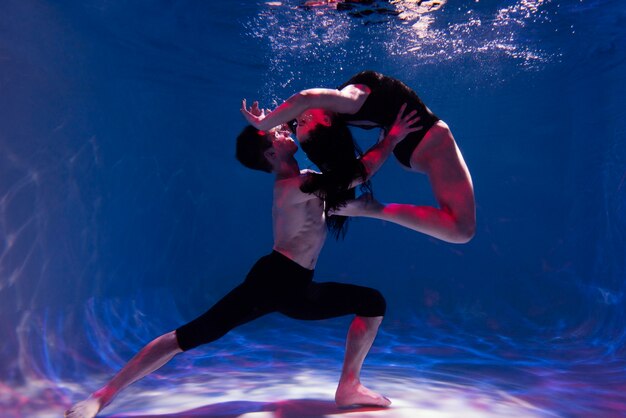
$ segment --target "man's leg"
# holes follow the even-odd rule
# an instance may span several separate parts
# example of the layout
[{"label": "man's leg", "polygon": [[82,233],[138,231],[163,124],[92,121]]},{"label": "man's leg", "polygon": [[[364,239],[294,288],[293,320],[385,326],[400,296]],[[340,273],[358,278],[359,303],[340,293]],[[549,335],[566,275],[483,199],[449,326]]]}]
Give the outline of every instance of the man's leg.
[{"label": "man's leg", "polygon": [[157,338],[148,344],[137,354],[103,387],[95,392],[86,400],[78,403],[65,412],[65,416],[73,418],[90,418],[95,417],[98,412],[111,402],[118,392],[136,381],[158,369],[171,360],[174,356],[182,351],[178,344],[175,331],[172,331]]},{"label": "man's leg", "polygon": [[78,418],[93,417],[108,404],[124,388],[161,367],[179,353],[216,340],[220,338],[232,329],[273,311],[272,307],[268,304],[269,296],[263,293],[263,289],[259,289],[244,283],[231,291],[201,316],[182,326],[176,330],[158,337],[147,345],[124,366],[113,379],[102,388],[95,392],[86,400],[75,405],[66,412],[67,417]]},{"label": "man's leg", "polygon": [[366,388],[360,383],[360,374],[363,363],[371,347],[383,318],[382,316],[374,317],[365,317],[357,316],[353,321],[348,332],[346,343],[346,349],[343,367],[338,387],[336,391],[335,398],[336,404],[340,407],[344,407],[354,405],[365,405],[388,406],[392,403],[389,399]]},{"label": "man's leg", "polygon": [[370,405],[387,407],[391,403],[387,398],[364,387],[360,382],[360,376],[361,368],[375,338],[386,309],[386,303],[381,293],[374,289],[349,284],[329,282],[322,283],[312,282],[303,295],[295,295],[278,311],[294,319],[315,320],[326,319],[353,314],[357,315],[351,325],[347,336],[345,357],[342,373],[335,397],[337,404],[342,407],[354,405]]}]

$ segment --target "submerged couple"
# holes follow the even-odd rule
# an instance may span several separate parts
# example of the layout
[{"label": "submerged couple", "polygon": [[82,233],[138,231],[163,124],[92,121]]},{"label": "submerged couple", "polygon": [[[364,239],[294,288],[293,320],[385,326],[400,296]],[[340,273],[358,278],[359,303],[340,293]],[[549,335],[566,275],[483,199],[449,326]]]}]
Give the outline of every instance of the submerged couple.
[{"label": "submerged couple", "polygon": [[[272,209],[274,238],[273,251],[256,262],[243,282],[198,318],[153,340],[143,348],[104,386],[65,412],[68,417],[94,417],[124,388],[167,363],[177,354],[216,340],[234,328],[272,312],[279,312],[294,319],[315,320],[355,314],[348,331],[344,363],[335,397],[338,407],[367,405],[385,407],[392,403],[389,399],[366,388],[360,381],[361,367],[377,333],[386,309],[385,299],[377,290],[350,284],[313,281],[314,269],[328,230],[337,236],[345,235],[348,216],[362,216],[383,219],[451,243],[465,243],[473,237],[475,226],[475,210],[473,190],[470,174],[448,126],[427,108],[414,91],[398,80],[372,71],[363,71],[336,89],[313,88],[295,94],[271,112],[262,111],[256,102],[248,108],[244,99],[241,111],[249,124],[237,138],[236,157],[244,166],[274,174],[273,203]],[[411,171],[424,173],[428,176],[439,207],[379,203],[368,192],[356,199],[355,187],[371,191],[370,179],[392,152],[401,164]],[[381,139],[362,156],[351,135],[348,125],[381,129]],[[301,170],[294,156],[298,148],[288,130],[294,131],[303,150],[320,171]]]}]

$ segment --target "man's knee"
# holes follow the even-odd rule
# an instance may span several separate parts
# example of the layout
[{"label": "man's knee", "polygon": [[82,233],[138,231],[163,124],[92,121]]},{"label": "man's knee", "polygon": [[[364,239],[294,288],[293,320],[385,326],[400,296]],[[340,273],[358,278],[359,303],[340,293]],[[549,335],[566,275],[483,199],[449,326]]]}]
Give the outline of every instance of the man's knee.
[{"label": "man's knee", "polygon": [[176,330],[173,330],[163,335],[163,336],[167,341],[167,345],[174,351],[178,352],[182,352],[183,350],[181,349]]},{"label": "man's knee", "polygon": [[198,324],[192,322],[176,329],[175,334],[176,342],[181,351],[188,351],[199,346],[210,343],[217,340],[227,334],[230,329],[223,327],[208,326],[202,327],[198,326]]},{"label": "man's knee", "polygon": [[385,315],[386,311],[386,301],[382,293],[375,289],[366,288],[360,298],[356,315],[364,317],[381,317]]}]

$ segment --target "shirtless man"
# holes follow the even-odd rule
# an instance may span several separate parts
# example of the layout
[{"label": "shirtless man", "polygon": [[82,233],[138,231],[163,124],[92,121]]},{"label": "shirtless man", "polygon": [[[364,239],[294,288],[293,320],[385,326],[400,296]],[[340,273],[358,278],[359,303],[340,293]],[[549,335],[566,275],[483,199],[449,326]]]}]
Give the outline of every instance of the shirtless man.
[{"label": "shirtless man", "polygon": [[[264,132],[248,126],[237,139],[237,158],[247,167],[272,173],[275,177],[272,214],[273,218],[274,242],[272,253],[259,259],[249,272],[245,280],[201,316],[175,330],[158,337],[141,349],[106,385],[66,411],[66,417],[94,417],[124,388],[164,365],[177,354],[216,340],[234,328],[272,312],[279,312],[295,319],[316,320],[352,314],[356,315],[348,331],[344,364],[335,397],[338,406],[367,405],[386,407],[391,403],[387,398],[364,387],[360,382],[361,366],[373,342],[385,311],[385,300],[377,290],[348,284],[334,283],[317,283],[312,280],[315,266],[326,236],[324,202],[314,193],[304,193],[300,189],[311,175],[320,175],[309,170],[300,170],[294,155],[298,147],[284,130],[274,129]],[[413,111],[405,116],[403,107],[388,135],[361,158],[368,178],[379,168],[399,141],[419,128],[414,126],[418,119]],[[355,186],[366,179],[356,179]],[[259,112],[258,107],[253,105],[253,112]]]}]

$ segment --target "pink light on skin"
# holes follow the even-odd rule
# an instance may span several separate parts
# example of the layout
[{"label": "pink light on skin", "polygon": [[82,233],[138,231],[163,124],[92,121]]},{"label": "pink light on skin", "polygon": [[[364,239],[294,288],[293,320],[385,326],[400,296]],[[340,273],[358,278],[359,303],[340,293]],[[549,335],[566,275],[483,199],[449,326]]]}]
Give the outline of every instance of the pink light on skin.
[{"label": "pink light on skin", "polygon": [[354,327],[354,330],[360,333],[364,333],[366,331],[367,327],[366,323],[365,322],[362,318],[358,317],[356,317],[352,323],[352,327]]}]

